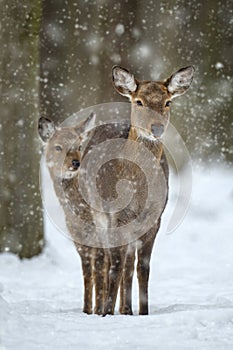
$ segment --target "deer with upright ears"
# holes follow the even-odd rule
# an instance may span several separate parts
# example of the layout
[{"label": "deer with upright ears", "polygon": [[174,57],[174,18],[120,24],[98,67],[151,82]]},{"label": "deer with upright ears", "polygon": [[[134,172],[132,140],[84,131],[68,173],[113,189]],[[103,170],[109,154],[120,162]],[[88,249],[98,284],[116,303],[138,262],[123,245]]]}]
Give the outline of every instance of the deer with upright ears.
[{"label": "deer with upright ears", "polygon": [[[188,90],[193,79],[194,69],[192,66],[186,67],[179,70],[164,81],[142,81],[136,80],[132,74],[127,70],[118,66],[114,66],[112,71],[113,83],[114,87],[120,94],[129,98],[131,103],[131,110],[130,129],[128,139],[141,143],[153,154],[156,162],[161,164],[166,180],[164,183],[158,182],[158,186],[166,186],[165,192],[168,192],[168,168],[166,159],[164,155],[163,144],[160,138],[165,131],[169,121],[171,103],[174,98],[183,94]],[[160,212],[157,220],[151,228],[138,239],[136,243],[129,245],[126,255],[121,284],[121,289],[120,312],[124,314],[132,314],[132,280],[134,268],[135,254],[135,248],[137,251],[137,272],[139,287],[139,314],[144,315],[148,314],[148,285],[151,254],[155,238],[160,226],[161,216],[166,204],[167,198],[162,197],[161,202],[154,205]],[[111,313],[112,309],[111,300],[106,304],[106,313]],[[137,200],[140,201],[140,194]],[[159,200],[154,197],[154,201]]]}]

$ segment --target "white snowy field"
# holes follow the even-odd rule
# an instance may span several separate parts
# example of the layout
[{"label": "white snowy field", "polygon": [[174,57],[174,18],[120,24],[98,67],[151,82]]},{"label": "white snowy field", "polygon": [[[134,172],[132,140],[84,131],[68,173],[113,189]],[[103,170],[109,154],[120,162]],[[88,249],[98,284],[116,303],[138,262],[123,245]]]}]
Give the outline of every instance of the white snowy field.
[{"label": "white snowy field", "polygon": [[[82,313],[82,298],[83,292],[81,271],[79,258],[71,242],[57,231],[48,219],[46,224],[47,244],[44,254],[31,260],[21,261],[11,254],[0,255],[0,308],[1,336],[0,349],[28,350],[43,349],[151,349],[173,350],[190,349],[233,350],[233,172],[224,168],[194,171],[192,198],[188,213],[183,222],[176,231],[168,236],[165,230],[169,207],[163,217],[163,225],[157,238],[152,257],[150,283],[150,316],[138,316],[137,283],[134,279],[134,316],[122,316],[118,314],[104,318],[94,315],[88,316]],[[169,206],[173,205],[173,188],[176,182],[171,180],[171,190]]]}]

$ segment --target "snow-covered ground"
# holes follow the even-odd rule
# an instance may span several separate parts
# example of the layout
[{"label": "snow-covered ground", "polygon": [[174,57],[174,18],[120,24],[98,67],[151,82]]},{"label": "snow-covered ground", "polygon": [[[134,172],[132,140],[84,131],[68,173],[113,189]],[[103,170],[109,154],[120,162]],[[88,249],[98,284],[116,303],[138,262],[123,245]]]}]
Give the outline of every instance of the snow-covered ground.
[{"label": "snow-covered ground", "polygon": [[[1,336],[0,349],[28,350],[45,349],[151,349],[173,350],[190,349],[233,350],[233,172],[228,169],[194,170],[193,193],[189,210],[183,222],[176,231],[167,236],[165,228],[169,207],[163,218],[163,224],[156,242],[151,263],[150,290],[150,316],[138,316],[137,285],[134,280],[134,316],[123,316],[119,315],[103,317],[93,315],[89,316],[82,313],[82,281],[79,258],[71,242],[56,231],[51,222],[47,219],[47,245],[44,254],[31,260],[21,261],[11,254],[0,255],[0,310]],[[169,206],[173,206],[173,196],[171,192]]]}]

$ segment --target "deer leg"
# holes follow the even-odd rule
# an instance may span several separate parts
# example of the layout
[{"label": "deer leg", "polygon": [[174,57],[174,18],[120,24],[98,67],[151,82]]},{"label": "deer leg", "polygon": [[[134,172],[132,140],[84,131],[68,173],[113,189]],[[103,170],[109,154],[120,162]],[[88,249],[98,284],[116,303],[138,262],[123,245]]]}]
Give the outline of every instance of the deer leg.
[{"label": "deer leg", "polygon": [[120,283],[122,276],[123,269],[125,261],[125,258],[127,247],[123,246],[125,247],[117,248],[111,248],[110,255],[110,268],[109,272],[108,293],[106,302],[104,315],[110,314],[114,314],[115,305],[118,291]]},{"label": "deer leg", "polygon": [[123,278],[124,274],[124,270],[123,268],[122,279],[121,277],[120,288],[120,298],[119,311],[121,314],[125,314],[123,313],[124,303],[124,287]]},{"label": "deer leg", "polygon": [[105,306],[107,302],[108,293],[109,287],[109,278],[110,262],[109,255],[107,251],[105,249],[105,256],[104,273],[104,310],[102,311],[105,311]]},{"label": "deer leg", "polygon": [[138,250],[138,255],[137,272],[139,287],[139,314],[142,315],[148,315],[148,286],[150,267],[150,262],[152,250],[154,242],[158,228],[157,229],[153,228],[148,233],[144,235],[140,241],[141,241],[141,246]]},{"label": "deer leg", "polygon": [[103,314],[104,310],[105,298],[105,253],[103,249],[97,249],[94,262],[94,269],[95,289],[95,306],[94,313],[99,315]]},{"label": "deer leg", "polygon": [[133,315],[132,308],[132,285],[134,269],[135,255],[135,248],[131,247],[130,246],[130,250],[127,253],[125,261],[122,279],[121,281],[120,310],[119,310],[121,314],[129,315]]},{"label": "deer leg", "polygon": [[92,312],[92,296],[93,286],[92,265],[92,250],[90,249],[84,248],[86,249],[82,249],[82,252],[79,251],[80,256],[81,258],[83,275],[84,283],[84,303],[83,312],[89,314],[93,313]]}]

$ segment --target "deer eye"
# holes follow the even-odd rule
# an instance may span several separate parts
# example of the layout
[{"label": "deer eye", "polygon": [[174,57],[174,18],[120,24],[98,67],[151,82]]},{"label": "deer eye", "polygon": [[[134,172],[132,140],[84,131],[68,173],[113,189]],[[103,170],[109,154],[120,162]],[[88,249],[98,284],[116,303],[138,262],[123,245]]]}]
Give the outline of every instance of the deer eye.
[{"label": "deer eye", "polygon": [[138,106],[143,106],[143,104],[141,100],[136,100],[137,107]]},{"label": "deer eye", "polygon": [[56,147],[55,145],[55,150],[59,152],[63,151],[62,150],[62,147],[58,145]]},{"label": "deer eye", "polygon": [[167,102],[166,100],[165,107],[169,107],[171,105],[172,101],[170,100],[168,100]]}]

